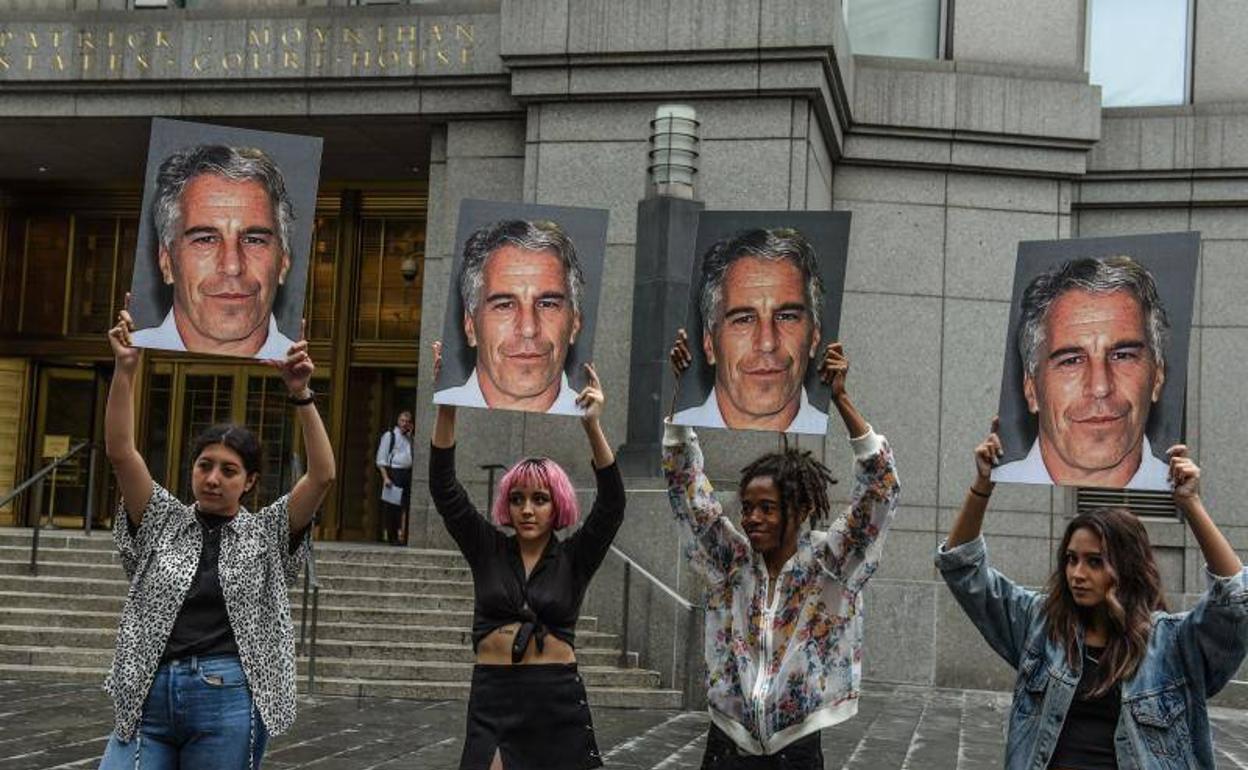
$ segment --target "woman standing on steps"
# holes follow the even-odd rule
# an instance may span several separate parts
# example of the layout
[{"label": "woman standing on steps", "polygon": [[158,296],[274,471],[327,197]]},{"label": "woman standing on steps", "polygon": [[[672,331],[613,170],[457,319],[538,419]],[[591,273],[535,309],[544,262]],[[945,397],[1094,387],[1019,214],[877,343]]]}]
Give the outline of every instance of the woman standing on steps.
[{"label": "woman standing on steps", "polygon": [[[585,365],[589,383],[577,396],[597,482],[597,497],[590,513],[576,532],[561,540],[554,533],[577,522],[579,513],[574,489],[564,469],[548,458],[527,458],[516,463],[501,479],[491,515],[494,524],[514,528],[514,535],[494,527],[473,507],[455,472],[455,406],[439,405],[433,434],[429,471],[430,493],[437,509],[472,570],[475,596],[472,638],[477,660],[473,673],[461,770],[580,770],[601,766],[583,683],[577,671],[574,644],[575,625],[587,585],[601,563],[623,519],[625,491],[615,457],[599,423],[606,400],[593,365]],[[435,374],[441,363],[441,344],[434,342]]]},{"label": "woman standing on steps", "polygon": [[119,625],[114,662],[106,684],[114,702],[115,724],[100,770],[230,770],[259,767],[268,736],[285,731],[295,720],[295,651],[287,590],[297,577],[310,544],[310,524],[336,474],[332,449],[308,384],[315,368],[303,339],[291,347],[284,362],[270,361],[280,371],[300,420],[306,448],[307,470],[288,494],[253,514],[240,501],[258,482],[261,448],[252,432],[238,425],[214,425],[198,437],[191,452],[193,504],[187,506],[154,481],[135,444],[133,396],[140,351],[131,346],[132,321],[125,309],[108,336],[116,359],[104,423],[106,448],[123,499],[114,521],[114,536],[130,586]]},{"label": "woman standing on steps", "polygon": [[1046,593],[1023,589],[989,565],[981,526],[994,485],[989,475],[1002,452],[995,419],[989,436],[975,449],[976,476],[935,562],[958,602],[992,649],[1018,672],[1007,737],[1005,768],[1052,768],[1056,770],[1213,768],[1215,763],[1206,702],[1231,680],[1248,650],[1248,572],[1204,507],[1200,494],[1200,471],[1182,444],[1169,448],[1169,473],[1176,508],[1184,517],[1205,558],[1207,592],[1189,612],[1168,613],[1159,574],[1144,525],[1124,508],[1100,508],[1075,516],[1066,527]]}]

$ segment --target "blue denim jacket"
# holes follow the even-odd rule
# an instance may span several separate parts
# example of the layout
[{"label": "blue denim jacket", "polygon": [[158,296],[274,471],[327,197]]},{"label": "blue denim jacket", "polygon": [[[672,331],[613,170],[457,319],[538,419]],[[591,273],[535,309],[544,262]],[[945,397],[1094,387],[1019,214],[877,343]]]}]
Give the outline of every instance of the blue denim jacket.
[{"label": "blue denim jacket", "polygon": [[[1155,612],[1146,656],[1133,678],[1122,683],[1122,708],[1114,737],[1118,766],[1125,770],[1211,768],[1215,766],[1206,702],[1232,678],[1248,649],[1248,569],[1238,575],[1222,579],[1207,573],[1210,588],[1190,612],[1176,613]],[[1047,638],[1043,613],[1044,595],[1020,587],[988,565],[983,537],[951,549],[939,548],[935,562],[959,603],[993,650],[1018,671],[1008,729],[1005,768],[1009,770],[1041,770],[1047,768],[1082,672],[1067,665],[1065,650]]]}]

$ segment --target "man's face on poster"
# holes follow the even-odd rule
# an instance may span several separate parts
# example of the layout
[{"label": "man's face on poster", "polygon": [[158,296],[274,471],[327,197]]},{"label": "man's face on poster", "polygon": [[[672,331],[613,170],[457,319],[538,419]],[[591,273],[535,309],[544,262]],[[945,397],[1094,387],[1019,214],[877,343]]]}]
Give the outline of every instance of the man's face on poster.
[{"label": "man's face on poster", "polygon": [[1060,484],[1127,463],[1138,466],[1144,433],[1151,407],[1161,396],[1165,372],[1150,351],[1145,318],[1141,303],[1129,292],[1091,293],[1074,288],[1060,295],[1053,303],[1044,322],[1044,343],[1038,352],[1035,375],[1024,375],[1024,392],[1030,411],[1038,416],[1042,455],[1054,481]]},{"label": "man's face on poster", "polygon": [[808,362],[818,349],[820,334],[807,300],[806,278],[799,267],[789,260],[743,257],[731,263],[724,275],[720,316],[712,329],[703,333],[703,348],[708,362],[715,367],[715,385],[722,413],[739,412],[754,418],[766,418],[788,409],[796,413]]},{"label": "man's face on poster", "polygon": [[187,350],[212,352],[220,347],[255,340],[257,349],[267,335],[268,321],[277,291],[289,270],[290,260],[281,243],[271,201],[264,186],[253,180],[233,181],[217,174],[205,173],[189,180],[179,200],[180,214],[170,247],[160,249],[159,264],[165,282],[174,285],[174,316]]},{"label": "man's face on poster", "polygon": [[494,250],[485,261],[476,312],[464,316],[464,329],[469,346],[477,348],[478,379],[488,405],[546,410],[558,395],[568,351],[581,327],[581,317],[573,309],[568,290],[566,269],[561,258],[552,251],[529,251],[509,243]]}]

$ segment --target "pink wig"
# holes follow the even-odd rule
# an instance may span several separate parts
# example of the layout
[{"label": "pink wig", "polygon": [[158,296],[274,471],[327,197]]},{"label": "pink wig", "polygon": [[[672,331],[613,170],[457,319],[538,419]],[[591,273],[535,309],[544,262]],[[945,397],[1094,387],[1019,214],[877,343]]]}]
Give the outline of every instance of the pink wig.
[{"label": "pink wig", "polygon": [[579,518],[579,507],[574,488],[565,471],[555,462],[548,458],[527,458],[515,464],[500,480],[492,511],[492,517],[495,523],[504,526],[512,526],[509,502],[510,493],[515,486],[523,485],[546,489],[550,494],[554,510],[553,529],[562,529],[576,523]]}]

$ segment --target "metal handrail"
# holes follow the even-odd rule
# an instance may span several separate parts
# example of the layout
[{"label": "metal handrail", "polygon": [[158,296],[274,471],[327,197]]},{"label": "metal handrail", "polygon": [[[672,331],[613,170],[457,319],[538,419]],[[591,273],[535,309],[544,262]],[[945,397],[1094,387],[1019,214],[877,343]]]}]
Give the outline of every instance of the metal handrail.
[{"label": "metal handrail", "polygon": [[635,569],[645,578],[675,601],[679,606],[688,611],[694,611],[700,607],[687,601],[673,589],[668,586],[621,550],[614,545],[610,545],[610,550],[622,559],[626,565],[626,569]]},{"label": "metal handrail", "polygon": [[[0,499],[0,509],[28,489],[41,482],[44,478],[85,448],[90,447],[90,463],[87,502],[87,531],[90,532],[90,521],[94,514],[93,475],[95,445],[85,439],[32,475]],[[38,557],[39,537],[42,526],[41,497],[36,506],[36,514],[32,530],[30,569],[32,575],[38,575]],[[36,493],[40,492],[43,487],[35,487]]]},{"label": "metal handrail", "polygon": [[[624,561],[624,582],[622,604],[620,666],[627,668],[629,663],[629,620],[631,612],[631,587],[633,570],[639,574],[686,612],[686,629],[687,639],[695,639],[696,631],[695,624],[702,607],[688,601],[613,544],[609,550]],[[685,644],[684,673],[685,685],[682,689],[687,693],[692,691],[694,684],[694,674],[697,669],[694,659],[696,650],[692,644]],[[677,670],[675,660],[673,666],[673,679],[675,680]]]},{"label": "metal handrail", "polygon": [[[310,695],[315,690],[315,674],[319,609],[319,598],[320,584],[317,575],[314,541],[310,541],[308,557],[305,563],[305,569],[300,630],[300,644],[302,648],[307,638],[306,654],[308,658],[307,681],[307,690]],[[309,591],[312,605],[310,639],[307,634],[308,619]],[[315,526],[316,518],[311,526]]]},{"label": "metal handrail", "polygon": [[[316,564],[315,539],[310,537],[305,569],[302,597],[302,607],[300,623],[300,647],[304,647],[306,640],[308,661],[307,678],[307,690],[310,695],[315,690],[315,675],[320,586]],[[303,474],[302,461],[297,453],[292,452],[290,460],[291,476],[292,480],[298,480]],[[314,529],[319,524],[320,514],[319,509],[314,516],[310,525]],[[311,619],[310,638],[308,634],[309,604],[311,598]]]},{"label": "metal handrail", "polygon": [[28,478],[0,499],[0,509],[27,489],[89,444],[91,443],[85,440],[70,448],[67,453],[57,458]]}]

